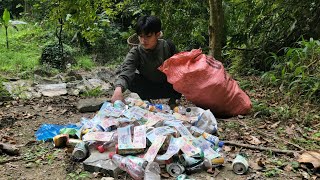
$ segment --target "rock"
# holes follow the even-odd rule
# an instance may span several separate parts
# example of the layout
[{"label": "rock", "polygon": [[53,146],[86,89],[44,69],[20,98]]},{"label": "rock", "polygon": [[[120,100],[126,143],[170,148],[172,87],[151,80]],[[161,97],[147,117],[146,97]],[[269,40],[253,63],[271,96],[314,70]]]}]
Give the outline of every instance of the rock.
[{"label": "rock", "polygon": [[91,153],[89,157],[83,162],[83,166],[85,171],[94,172],[100,172],[106,174],[108,174],[113,177],[117,178],[120,172],[121,172],[120,168],[115,165],[111,159],[109,159],[108,154],[109,153],[99,153],[99,152],[95,150],[96,151],[90,151]]},{"label": "rock", "polygon": [[110,83],[107,83],[103,81],[100,79],[89,79],[86,81],[84,81],[85,85],[88,89],[92,89],[100,87],[101,90],[104,91],[108,91],[111,87]]},{"label": "rock", "polygon": [[110,101],[110,99],[108,98],[90,98],[86,99],[83,99],[79,100],[77,107],[78,111],[83,113],[86,112],[95,112],[99,110],[102,105],[105,101]]},{"label": "rock", "polygon": [[75,79],[76,80],[82,80],[83,78],[81,74],[76,72],[77,71],[71,71],[69,72],[68,72],[66,76],[68,76],[66,78],[70,77],[71,79],[71,77]]},{"label": "rock", "polygon": [[42,95],[51,97],[56,96],[64,95],[67,94],[66,83],[62,83],[60,84],[50,84],[40,85],[36,85],[36,88],[38,88],[38,92],[41,92],[42,94]]},{"label": "rock", "polygon": [[114,83],[115,79],[115,73],[113,71],[103,68],[102,68],[98,70],[96,74],[97,77],[102,80],[106,82],[113,83]]}]

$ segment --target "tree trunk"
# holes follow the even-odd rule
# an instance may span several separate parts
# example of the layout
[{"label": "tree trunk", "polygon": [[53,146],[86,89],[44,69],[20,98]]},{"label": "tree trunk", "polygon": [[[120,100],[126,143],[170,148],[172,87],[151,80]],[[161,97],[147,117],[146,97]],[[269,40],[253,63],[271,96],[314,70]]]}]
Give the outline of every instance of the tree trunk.
[{"label": "tree trunk", "polygon": [[209,0],[209,9],[210,13],[209,28],[209,54],[213,56],[216,60],[222,61],[222,48],[223,28],[223,21],[224,15],[222,5],[222,0]]}]

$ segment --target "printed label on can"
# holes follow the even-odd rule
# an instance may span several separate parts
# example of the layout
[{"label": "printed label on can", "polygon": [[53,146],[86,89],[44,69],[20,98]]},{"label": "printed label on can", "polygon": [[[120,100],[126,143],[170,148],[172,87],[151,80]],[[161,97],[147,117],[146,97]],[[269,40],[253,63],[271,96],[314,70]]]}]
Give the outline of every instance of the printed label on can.
[{"label": "printed label on can", "polygon": [[249,165],[247,160],[246,158],[239,154],[238,154],[235,159],[234,159],[232,163],[232,166],[234,173],[241,175],[239,174],[245,174],[248,170]]}]

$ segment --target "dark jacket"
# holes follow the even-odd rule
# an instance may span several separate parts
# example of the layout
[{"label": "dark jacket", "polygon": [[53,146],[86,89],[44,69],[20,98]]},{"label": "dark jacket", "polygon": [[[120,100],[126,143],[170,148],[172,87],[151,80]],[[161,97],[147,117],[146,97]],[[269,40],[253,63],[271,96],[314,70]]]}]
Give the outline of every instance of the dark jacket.
[{"label": "dark jacket", "polygon": [[167,81],[165,74],[157,69],[166,59],[170,58],[173,54],[177,53],[175,47],[172,43],[162,39],[159,39],[156,48],[152,50],[147,51],[140,45],[133,47],[128,53],[126,57],[124,62],[121,67],[121,71],[115,83],[115,86],[121,86],[123,91],[127,90],[134,78],[136,70],[147,79],[153,82],[158,83],[163,83]]}]

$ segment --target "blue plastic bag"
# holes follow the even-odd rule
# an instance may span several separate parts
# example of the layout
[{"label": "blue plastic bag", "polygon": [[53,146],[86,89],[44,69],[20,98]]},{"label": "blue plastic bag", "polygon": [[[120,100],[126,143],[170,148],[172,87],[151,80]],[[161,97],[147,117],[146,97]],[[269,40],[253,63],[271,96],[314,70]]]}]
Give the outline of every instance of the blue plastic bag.
[{"label": "blue plastic bag", "polygon": [[60,134],[60,130],[63,128],[70,128],[79,129],[79,127],[77,125],[73,124],[64,125],[50,124],[42,124],[36,132],[35,134],[36,138],[36,140],[40,141],[42,140],[46,141],[51,139],[55,136],[59,134]]}]

